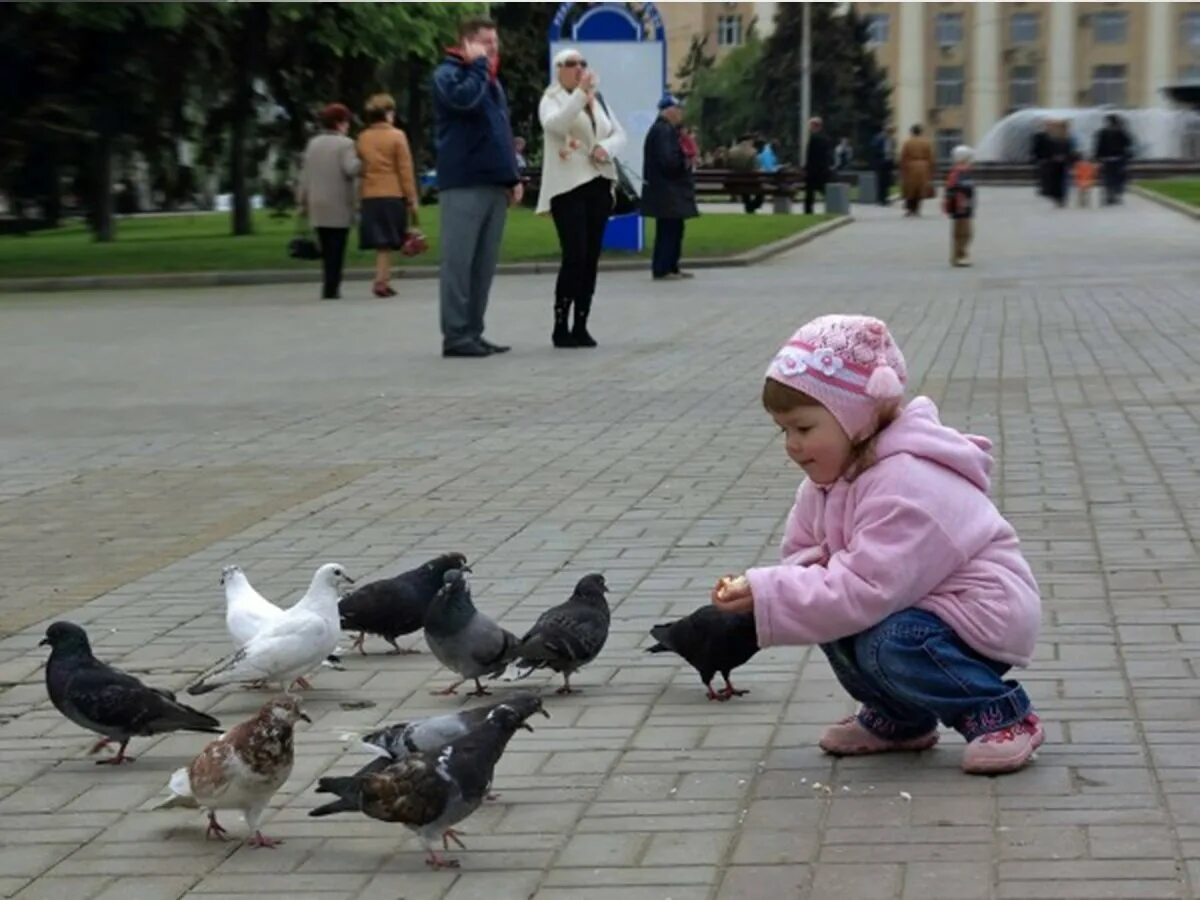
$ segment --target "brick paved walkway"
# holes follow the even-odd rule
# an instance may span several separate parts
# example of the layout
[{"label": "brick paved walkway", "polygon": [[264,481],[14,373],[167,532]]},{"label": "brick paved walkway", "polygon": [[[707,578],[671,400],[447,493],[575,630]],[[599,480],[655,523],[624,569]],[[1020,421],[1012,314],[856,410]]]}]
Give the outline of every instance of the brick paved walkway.
[{"label": "brick paved walkway", "polygon": [[[946,222],[859,209],[857,224],[766,265],[663,286],[627,272],[604,277],[595,315],[599,351],[555,352],[548,346],[550,278],[503,278],[495,288],[491,337],[517,344],[507,358],[448,362],[437,357],[435,284],[402,284],[399,299],[315,303],[316,287],[47,296],[0,300],[0,620],[11,635],[0,642],[0,895],[59,898],[300,897],[339,898],[674,898],[1190,898],[1200,886],[1200,711],[1195,660],[1200,649],[1200,229],[1180,216],[1137,199],[1117,210],[1049,210],[1024,189],[984,189],[975,270],[948,269]],[[948,421],[999,439],[998,500],[1020,530],[1046,594],[1045,630],[1028,681],[1052,737],[1031,770],[997,781],[959,775],[957,737],[922,758],[829,761],[813,747],[820,725],[850,709],[819,653],[776,648],[739,673],[754,693],[730,705],[708,705],[694,675],[675,659],[643,654],[650,624],[701,603],[715,574],[770,558],[795,482],[772,426],[754,404],[764,362],[797,323],[819,312],[857,310],[887,317],[906,351],[916,386],[938,400]],[[496,779],[501,798],[467,821],[462,872],[428,873],[408,832],[363,818],[308,819],[316,776],[361,762],[341,749],[339,732],[455,704],[426,694],[448,678],[428,656],[348,658],[348,672],[319,674],[293,773],[265,825],[288,843],[274,852],[205,842],[199,813],[150,811],[170,774],[204,743],[197,735],[135,741],[136,765],[100,771],[83,755],[91,739],[49,708],[41,681],[40,619],[64,613],[88,626],[102,656],[173,688],[226,649],[218,570],[236,560],[271,598],[295,598],[318,563],[336,559],[361,578],[389,572],[450,548],[470,554],[479,605],[519,630],[589,570],[603,570],[614,590],[614,632],[600,661],[577,678],[583,696],[549,700],[553,720],[512,742]],[[262,701],[261,695],[221,691],[201,704],[232,724]]]}]

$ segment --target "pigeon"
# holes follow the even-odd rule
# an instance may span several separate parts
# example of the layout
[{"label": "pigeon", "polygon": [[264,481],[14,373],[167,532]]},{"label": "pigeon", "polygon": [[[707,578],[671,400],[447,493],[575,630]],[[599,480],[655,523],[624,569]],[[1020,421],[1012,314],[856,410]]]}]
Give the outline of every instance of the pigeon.
[{"label": "pigeon", "polygon": [[447,744],[479,728],[495,709],[505,706],[518,710],[526,719],[536,711],[549,718],[549,714],[543,709],[540,697],[532,693],[522,692],[490,705],[457,711],[453,713],[397,723],[360,735],[346,735],[345,738],[357,738],[362,748],[377,756],[356,773],[361,775],[379,771],[415,753],[436,751]]},{"label": "pigeon", "polygon": [[168,785],[172,796],[155,809],[204,807],[208,814],[207,836],[225,840],[226,830],[217,822],[216,811],[226,809],[241,810],[252,836],[246,843],[252,847],[274,847],[283,842],[264,836],[259,828],[259,822],[271,798],[287,780],[294,766],[293,727],[297,720],[312,721],[303,711],[297,698],[285,695],[267,702],[254,717],[237,725],[209,744],[189,765],[174,772]]},{"label": "pigeon", "polygon": [[240,566],[233,565],[223,568],[221,582],[224,588],[226,600],[226,627],[235,645],[238,649],[248,643],[258,632],[284,615],[284,610],[269,601],[253,588]]},{"label": "pigeon", "polygon": [[[268,600],[252,586],[241,567],[236,565],[223,567],[221,581],[225,591],[226,603],[226,623],[227,629],[236,647],[241,648],[267,625],[277,621],[286,611]],[[331,654],[321,665],[340,671],[344,671],[336,654]]]},{"label": "pigeon", "polygon": [[[676,622],[655,625],[649,633],[658,642],[646,650],[651,653],[674,652],[684,658],[699,674],[707,690],[708,699],[721,701],[746,694],[748,690],[735,690],[729,678],[730,672],[752,658],[759,650],[753,613],[726,613],[709,603]],[[718,671],[722,676],[726,685],[721,691],[714,691],[710,683]]]},{"label": "pigeon", "polygon": [[312,687],[303,676],[319,665],[336,647],[340,632],[337,608],[340,587],[354,582],[339,564],[329,563],[318,569],[304,597],[274,622],[270,623],[234,654],[218,662],[187,688],[188,694],[199,695],[231,683],[259,681],[279,681],[286,691],[293,685],[304,688]]},{"label": "pigeon", "polygon": [[451,569],[469,570],[465,556],[459,553],[448,553],[435,558],[416,568],[391,578],[374,581],[359,587],[338,602],[343,630],[360,632],[352,645],[365,655],[364,642],[367,634],[378,635],[392,645],[392,654],[415,653],[420,651],[401,649],[396,642],[397,637],[410,634],[422,628],[428,607],[443,584],[444,573]]},{"label": "pigeon", "polygon": [[334,793],[339,799],[310,811],[308,815],[316,817],[356,810],[378,820],[403,824],[419,836],[428,853],[426,863],[435,868],[458,868],[458,861],[438,855],[433,843],[440,837],[445,851],[451,840],[464,849],[459,833],[452,827],[473,813],[488,794],[496,765],[510,739],[518,728],[533,729],[524,721],[534,711],[541,711],[539,698],[533,697],[533,703],[518,709],[508,702],[493,706],[478,727],[437,750],[413,752],[379,771],[345,777],[323,777],[318,780],[317,793]]},{"label": "pigeon", "polygon": [[112,742],[121,742],[117,755],[97,764],[118,765],[135,760],[125,754],[126,747],[133,736],[149,736],[182,730],[211,733],[221,733],[219,720],[178,702],[172,692],[147,686],[136,678],[94,658],[86,631],[74,623],[59,621],[50,625],[40,645],[50,645],[51,651],[46,668],[47,691],[54,706],[73,723],[104,736],[88,752],[94,754]]},{"label": "pigeon", "polygon": [[458,686],[468,679],[475,679],[476,690],[466,696],[485,696],[491,693],[479,683],[482,676],[501,674],[512,659],[518,642],[514,635],[477,610],[472,601],[469,586],[461,570],[451,569],[445,573],[443,585],[431,604],[424,623],[426,640],[435,656],[443,665],[463,677],[435,695],[455,694]]},{"label": "pigeon", "polygon": [[505,674],[506,679],[512,680],[526,677],[536,669],[546,667],[563,675],[564,683],[555,693],[568,694],[577,692],[570,685],[570,675],[595,659],[607,640],[610,623],[610,611],[604,595],[608,589],[603,576],[597,572],[585,576],[578,582],[572,595],[566,602],[544,612],[521,640],[516,651],[516,658]]}]

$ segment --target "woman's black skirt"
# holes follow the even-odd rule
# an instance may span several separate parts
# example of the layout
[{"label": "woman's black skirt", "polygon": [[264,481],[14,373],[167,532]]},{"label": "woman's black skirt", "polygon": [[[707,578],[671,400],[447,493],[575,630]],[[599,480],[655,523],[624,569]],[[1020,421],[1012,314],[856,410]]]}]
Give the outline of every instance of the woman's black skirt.
[{"label": "woman's black skirt", "polygon": [[400,250],[404,244],[407,232],[407,201],[401,197],[378,197],[361,200],[360,249],[369,250]]}]

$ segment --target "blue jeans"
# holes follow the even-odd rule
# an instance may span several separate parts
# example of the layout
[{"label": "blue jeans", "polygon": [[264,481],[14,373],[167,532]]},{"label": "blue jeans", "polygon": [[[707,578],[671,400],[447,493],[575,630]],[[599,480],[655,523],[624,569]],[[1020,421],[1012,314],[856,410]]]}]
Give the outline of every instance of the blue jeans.
[{"label": "blue jeans", "polygon": [[858,634],[821,646],[842,686],[864,705],[857,716],[860,723],[873,734],[889,740],[903,740],[928,734],[939,721],[961,733],[968,741],[986,733],[997,731],[1023,720],[1031,711],[1031,702],[1019,683],[1001,678],[1011,666],[985,657],[967,646],[948,625],[931,613],[916,609],[908,609],[891,615],[878,625]]}]

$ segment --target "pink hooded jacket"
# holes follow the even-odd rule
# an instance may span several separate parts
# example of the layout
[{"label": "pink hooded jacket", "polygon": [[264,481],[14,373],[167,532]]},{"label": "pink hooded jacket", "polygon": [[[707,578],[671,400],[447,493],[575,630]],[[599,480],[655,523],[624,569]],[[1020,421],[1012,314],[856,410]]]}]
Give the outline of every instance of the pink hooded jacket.
[{"label": "pink hooded jacket", "polygon": [[804,481],[788,518],[781,548],[782,564],[748,571],[760,646],[826,643],[862,632],[894,613],[912,607],[931,612],[950,625],[962,640],[985,657],[1018,666],[1029,665],[1040,624],[1040,595],[1036,581],[1021,552],[1015,531],[987,496],[993,462],[987,438],[966,435],[940,423],[935,404],[927,397],[911,400],[897,420],[879,434],[876,462],[851,482],[841,480],[824,487]]}]

